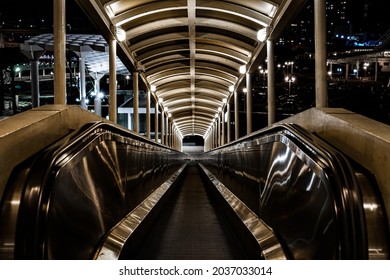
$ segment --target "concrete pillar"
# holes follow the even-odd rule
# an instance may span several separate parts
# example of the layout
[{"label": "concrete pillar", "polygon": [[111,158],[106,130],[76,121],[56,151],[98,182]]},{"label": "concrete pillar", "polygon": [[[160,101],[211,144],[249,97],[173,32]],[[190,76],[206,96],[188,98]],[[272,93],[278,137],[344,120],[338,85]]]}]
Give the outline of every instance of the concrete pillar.
[{"label": "concrete pillar", "polygon": [[236,90],[234,93],[234,110],[235,118],[234,122],[235,130],[235,139],[236,141],[239,137],[239,109],[238,98],[238,94]]},{"label": "concrete pillar", "polygon": [[274,49],[274,43],[272,40],[268,40],[267,43],[267,73],[268,71],[267,78],[267,91],[268,95],[267,99],[268,107],[268,125],[272,125],[275,121],[275,70]]},{"label": "concrete pillar", "polygon": [[117,74],[116,68],[117,46],[117,42],[114,36],[112,34],[111,37],[109,41],[109,120],[115,123],[117,123]]},{"label": "concrete pillar", "polygon": [[349,63],[346,63],[345,78],[345,80],[348,80],[349,78]]},{"label": "concrete pillar", "polygon": [[139,74],[136,70],[133,74],[133,101],[134,127],[134,132],[139,133]]},{"label": "concrete pillar", "polygon": [[231,129],[230,124],[231,120],[230,115],[230,103],[228,100],[227,104],[226,109],[227,107],[227,115],[226,122],[227,128],[226,126],[227,130],[227,134],[226,143],[230,143],[231,139]]},{"label": "concrete pillar", "polygon": [[175,139],[176,137],[176,133],[175,128],[173,122],[171,124],[171,147],[174,149],[176,149],[175,145],[176,143]]},{"label": "concrete pillar", "polygon": [[54,28],[54,104],[66,104],[66,21],[65,17],[66,13],[66,0],[54,0],[53,16]]},{"label": "concrete pillar", "polygon": [[86,80],[85,57],[81,54],[79,57],[79,70],[80,78],[79,82],[80,94],[80,107],[84,109],[87,109],[86,96]]},{"label": "concrete pillar", "polygon": [[91,75],[90,73],[90,75],[94,80],[94,94],[95,92],[94,106],[95,114],[99,115],[97,116],[102,116],[101,103],[100,90],[100,81],[104,74],[100,73],[94,73]]},{"label": "concrete pillar", "polygon": [[[169,133],[169,119],[168,115],[166,115],[165,118],[165,137],[164,142],[165,140],[165,145],[169,145],[168,139]],[[167,112],[164,112],[165,115],[165,113],[168,114]]]},{"label": "concrete pillar", "polygon": [[248,71],[248,73],[246,73],[246,86],[247,90],[246,99],[246,119],[247,125],[246,123],[247,130],[247,134],[250,134],[252,131],[252,90],[251,79],[251,75]]},{"label": "concrete pillar", "polygon": [[215,135],[216,135],[215,128],[215,123],[213,123],[212,128],[212,132],[211,134],[212,138],[212,142],[211,146],[213,150],[216,146]]},{"label": "concrete pillar", "polygon": [[315,63],[316,71],[315,69],[316,83],[316,107],[319,108],[328,107],[328,102],[327,81],[326,77],[327,73],[326,68],[327,55],[326,32],[326,21],[325,0],[314,0],[314,12],[315,34]]},{"label": "concrete pillar", "polygon": [[172,141],[172,136],[173,132],[172,127],[173,129],[173,124],[172,119],[169,119],[169,132],[168,139],[169,147],[173,148]]},{"label": "concrete pillar", "polygon": [[32,103],[32,107],[34,108],[40,106],[40,101],[39,82],[39,64],[38,60],[32,60],[31,63],[30,77],[31,81],[31,85]]},{"label": "concrete pillar", "polygon": [[151,99],[151,93],[148,89],[147,91],[146,102],[146,136],[149,140],[150,139],[151,131],[151,117],[150,113],[151,109],[150,107]]},{"label": "concrete pillar", "polygon": [[158,100],[156,100],[155,103],[155,116],[154,114],[155,120],[155,142],[158,142],[158,136],[159,132],[158,123],[158,111],[159,107],[158,104]]},{"label": "concrete pillar", "polygon": [[374,80],[377,81],[378,79],[378,57],[376,57],[375,60],[375,75]]},{"label": "concrete pillar", "polygon": [[356,78],[359,78],[360,76],[359,69],[360,71],[360,60],[357,60],[356,63]]},{"label": "concrete pillar", "polygon": [[162,107],[161,109],[161,136],[160,134],[161,140],[161,144],[165,144],[165,117],[165,113]]},{"label": "concrete pillar", "polygon": [[221,116],[221,139],[220,144],[223,145],[225,144],[225,116],[224,109],[222,109]]},{"label": "concrete pillar", "polygon": [[219,147],[221,144],[221,118],[219,114],[216,120],[217,130],[217,146]]}]

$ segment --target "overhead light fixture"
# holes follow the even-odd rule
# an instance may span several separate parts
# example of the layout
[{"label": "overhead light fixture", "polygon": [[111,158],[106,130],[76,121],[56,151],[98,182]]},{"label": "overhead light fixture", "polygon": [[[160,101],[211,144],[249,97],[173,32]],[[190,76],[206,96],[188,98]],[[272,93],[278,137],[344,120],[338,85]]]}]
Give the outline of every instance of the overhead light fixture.
[{"label": "overhead light fixture", "polygon": [[159,97],[161,98],[158,98],[158,103],[162,104],[163,102],[163,98]]},{"label": "overhead light fixture", "polygon": [[268,33],[269,28],[267,27],[265,27],[261,29],[257,32],[257,38],[259,41],[264,43],[267,39],[269,35]]},{"label": "overhead light fixture", "polygon": [[227,98],[223,98],[222,102],[224,103],[222,104],[227,104]]},{"label": "overhead light fixture", "polygon": [[126,32],[120,27],[116,27],[115,31],[117,40],[120,42],[122,42],[126,40]]},{"label": "overhead light fixture", "polygon": [[155,85],[151,85],[151,91],[154,92],[156,91],[156,86]]},{"label": "overhead light fixture", "polygon": [[229,92],[233,92],[234,90],[234,85],[230,85],[232,86],[229,86]]},{"label": "overhead light fixture", "polygon": [[240,66],[239,70],[240,74],[245,74],[246,72],[246,65],[241,65],[243,66]]}]

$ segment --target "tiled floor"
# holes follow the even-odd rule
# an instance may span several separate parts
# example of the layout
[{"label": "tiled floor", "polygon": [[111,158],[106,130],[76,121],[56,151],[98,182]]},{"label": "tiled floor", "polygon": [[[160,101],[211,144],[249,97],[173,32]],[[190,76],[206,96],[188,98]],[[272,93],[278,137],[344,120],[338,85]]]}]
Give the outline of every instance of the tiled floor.
[{"label": "tiled floor", "polygon": [[206,191],[200,176],[197,165],[189,165],[186,171],[182,186],[178,186],[179,190],[177,194],[173,194],[169,200],[168,204],[162,211],[158,221],[147,238],[143,247],[139,253],[136,259],[185,259],[210,260],[227,259],[246,259],[247,257],[232,231],[221,213],[215,209]]}]

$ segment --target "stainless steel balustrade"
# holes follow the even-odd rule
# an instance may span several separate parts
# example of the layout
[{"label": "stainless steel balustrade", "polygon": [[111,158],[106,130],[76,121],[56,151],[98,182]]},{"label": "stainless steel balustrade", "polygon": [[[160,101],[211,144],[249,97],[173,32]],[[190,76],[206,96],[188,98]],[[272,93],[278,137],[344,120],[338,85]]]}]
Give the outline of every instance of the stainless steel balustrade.
[{"label": "stainless steel balustrade", "polygon": [[[258,221],[277,248],[262,248],[269,258],[310,259],[388,259],[389,236],[388,223],[382,200],[373,175],[321,139],[295,125],[277,125],[252,134],[240,140],[204,154],[200,160],[205,169],[230,191],[234,200],[239,199],[251,215],[250,219]],[[106,258],[100,253],[105,250],[111,254],[112,245],[94,255],[105,238],[115,241],[109,233],[115,234],[115,225],[128,222],[129,213],[137,213],[137,208],[173,175],[182,168],[188,156],[104,122],[87,125],[82,129],[67,136],[15,168],[10,177],[2,198],[0,222],[0,259],[77,259]],[[117,258],[121,247],[114,250]],[[261,241],[264,236],[260,235],[255,238]],[[230,205],[235,205],[236,201],[229,201]]]},{"label": "stainless steel balustrade", "polygon": [[388,231],[385,213],[372,176],[368,175],[338,151],[319,138],[294,125],[278,125],[252,134],[241,140],[203,154],[202,164],[227,187],[275,232],[288,258],[297,259],[388,259]]},{"label": "stainless steel balustrade", "polygon": [[120,220],[174,173],[184,162],[187,156],[107,123],[97,123],[68,136],[54,144],[32,160],[21,165],[11,176],[7,187],[0,220],[1,259],[88,259],[92,258],[100,239]]}]

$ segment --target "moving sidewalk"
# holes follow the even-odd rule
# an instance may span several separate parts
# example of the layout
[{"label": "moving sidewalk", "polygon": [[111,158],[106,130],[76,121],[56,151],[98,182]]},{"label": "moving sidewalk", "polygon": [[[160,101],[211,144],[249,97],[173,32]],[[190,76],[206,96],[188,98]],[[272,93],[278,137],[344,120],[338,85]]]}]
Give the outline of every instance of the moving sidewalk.
[{"label": "moving sidewalk", "polygon": [[[235,142],[204,154],[201,159],[192,162],[188,156],[106,123],[93,123],[69,134],[17,166],[10,176],[1,201],[0,232],[0,259],[164,259],[225,259],[263,258],[268,259],[388,259],[388,224],[381,197],[372,175],[321,139],[294,125],[281,125],[266,129]],[[200,246],[211,248],[213,243],[223,244],[227,254],[221,255],[212,248],[209,253],[199,251]],[[180,208],[190,216],[180,220],[174,217]],[[194,187],[204,199],[198,206],[194,193]],[[212,231],[219,238],[209,237]],[[187,196],[184,204],[179,201]],[[199,229],[190,228],[199,224]],[[214,222],[215,228],[208,227]]]}]

